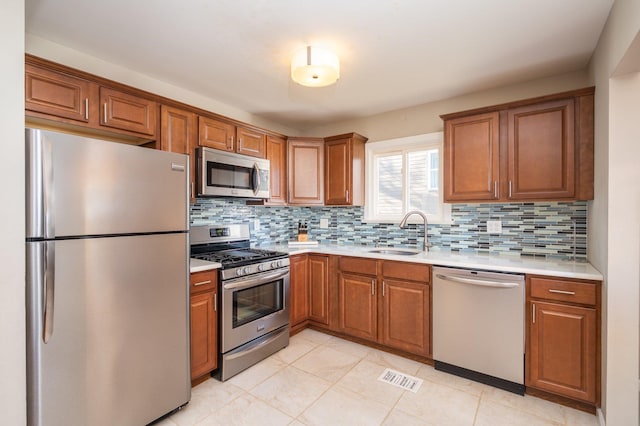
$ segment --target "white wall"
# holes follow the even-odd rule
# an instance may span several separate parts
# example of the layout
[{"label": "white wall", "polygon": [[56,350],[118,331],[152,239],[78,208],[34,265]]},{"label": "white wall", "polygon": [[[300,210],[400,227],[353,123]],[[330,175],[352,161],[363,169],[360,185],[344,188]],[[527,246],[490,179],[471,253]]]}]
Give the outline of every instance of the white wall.
[{"label": "white wall", "polygon": [[523,83],[500,87],[402,109],[362,118],[350,120],[305,130],[304,136],[327,136],[355,131],[369,138],[369,141],[377,141],[442,131],[443,125],[440,115],[545,95],[586,87],[593,85],[586,69],[580,71],[539,79]]},{"label": "white wall", "polygon": [[638,337],[640,286],[640,273],[638,261],[640,257],[640,191],[636,185],[640,180],[640,123],[638,119],[638,102],[640,98],[640,72],[610,79],[609,159],[610,163],[608,188],[609,194],[608,238],[608,314],[606,328],[608,345],[607,374],[607,397],[606,416],[608,424],[638,424],[638,373],[639,341]]},{"label": "white wall", "polygon": [[2,164],[0,171],[0,270],[0,424],[9,425],[21,425],[26,423],[25,359],[24,264],[24,103],[24,0],[3,0],[0,4],[0,151],[2,153]]},{"label": "white wall", "polygon": [[25,48],[27,53],[87,72],[128,85],[196,107],[247,123],[288,135],[295,135],[298,131],[281,123],[270,121],[255,115],[199,94],[150,77],[133,70],[125,68],[81,52],[28,33],[25,40]]},{"label": "white wall", "polygon": [[[624,61],[626,73],[634,69],[628,58],[637,57],[640,41],[631,44],[638,36],[640,28],[640,0],[616,0],[610,14],[589,67],[589,72],[596,84],[595,127],[595,199],[589,206],[588,258],[604,275],[602,333],[603,344],[602,385],[603,411],[608,425],[639,425],[638,376],[638,335],[639,331],[638,270],[640,239],[637,222],[640,215],[637,183],[640,179],[639,165],[637,103],[639,98],[636,77],[614,75]],[[636,64],[635,71],[640,71],[640,64]]]}]

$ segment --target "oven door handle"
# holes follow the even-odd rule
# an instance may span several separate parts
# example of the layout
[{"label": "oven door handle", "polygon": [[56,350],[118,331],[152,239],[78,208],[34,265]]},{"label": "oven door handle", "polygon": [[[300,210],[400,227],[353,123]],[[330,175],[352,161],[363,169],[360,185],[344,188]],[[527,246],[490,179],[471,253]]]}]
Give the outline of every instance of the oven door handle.
[{"label": "oven door handle", "polygon": [[281,271],[274,273],[263,275],[257,277],[245,279],[246,278],[239,279],[229,283],[223,285],[223,289],[228,290],[238,290],[247,288],[262,284],[265,284],[283,277],[289,274],[289,269]]}]

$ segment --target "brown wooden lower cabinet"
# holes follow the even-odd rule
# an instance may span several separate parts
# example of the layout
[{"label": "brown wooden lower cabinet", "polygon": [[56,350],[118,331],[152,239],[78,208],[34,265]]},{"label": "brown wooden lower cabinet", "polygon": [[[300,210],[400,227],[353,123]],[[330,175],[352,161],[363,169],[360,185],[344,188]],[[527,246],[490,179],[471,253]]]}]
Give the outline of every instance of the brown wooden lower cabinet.
[{"label": "brown wooden lower cabinet", "polygon": [[339,325],[339,331],[348,335],[373,341],[377,341],[377,302],[375,292],[377,281],[375,277],[355,274],[340,271],[338,275]]},{"label": "brown wooden lower cabinet", "polygon": [[308,320],[309,313],[308,288],[308,254],[290,256],[290,325],[292,329]]},{"label": "brown wooden lower cabinet", "polygon": [[325,255],[310,254],[308,259],[309,275],[309,284],[308,288],[309,294],[309,320],[320,324],[329,325],[329,256]]},{"label": "brown wooden lower cabinet", "polygon": [[[375,342],[389,347],[425,357],[430,354],[430,269],[428,265],[354,258],[341,257],[338,275],[339,325],[338,329],[341,333]],[[374,275],[364,275],[365,270]]]},{"label": "brown wooden lower cabinet", "polygon": [[218,347],[217,342],[217,270],[191,273],[190,286],[190,312],[191,318],[190,327],[191,349],[191,379],[193,380],[209,373],[217,368]]},{"label": "brown wooden lower cabinet", "polygon": [[430,346],[429,342],[430,332],[429,285],[425,283],[387,279],[383,279],[382,306],[383,311],[382,330],[382,344],[408,352],[426,356],[430,353]]},{"label": "brown wooden lower cabinet", "polygon": [[598,331],[600,298],[599,283],[543,277],[527,276],[528,300],[527,304],[528,322],[528,334],[526,374],[526,386],[595,405],[599,404],[599,374],[600,344]]},{"label": "brown wooden lower cabinet", "polygon": [[329,256],[317,254],[303,254],[290,257],[290,326],[295,331],[300,325],[304,326],[306,322],[311,322],[315,325],[326,326],[330,325],[329,288]]}]

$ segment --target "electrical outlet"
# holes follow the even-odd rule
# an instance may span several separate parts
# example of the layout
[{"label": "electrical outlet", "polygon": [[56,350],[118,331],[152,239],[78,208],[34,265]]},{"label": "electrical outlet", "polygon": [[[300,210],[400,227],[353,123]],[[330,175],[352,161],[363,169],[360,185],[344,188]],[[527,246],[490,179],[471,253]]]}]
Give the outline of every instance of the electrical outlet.
[{"label": "electrical outlet", "polygon": [[495,220],[491,221],[491,220],[486,222],[487,232],[487,233],[492,234],[501,234],[502,232],[502,222],[499,220]]},{"label": "electrical outlet", "polygon": [[254,219],[254,231],[259,231],[260,229],[260,220],[258,219]]},{"label": "electrical outlet", "polygon": [[326,218],[320,218],[320,228],[323,229],[327,229],[329,226],[329,220]]}]

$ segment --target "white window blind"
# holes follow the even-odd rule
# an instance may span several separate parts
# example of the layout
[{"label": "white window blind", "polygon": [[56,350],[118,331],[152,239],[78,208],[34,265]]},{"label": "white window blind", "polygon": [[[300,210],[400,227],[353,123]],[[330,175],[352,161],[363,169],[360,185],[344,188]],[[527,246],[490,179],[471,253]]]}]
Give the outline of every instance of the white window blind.
[{"label": "white window blind", "polygon": [[379,142],[371,142],[366,145],[366,172],[367,194],[365,202],[365,220],[372,222],[399,222],[407,211],[417,209],[426,212],[430,223],[443,223],[450,222],[450,206],[442,204],[442,179],[441,175],[442,149],[442,132]]}]

